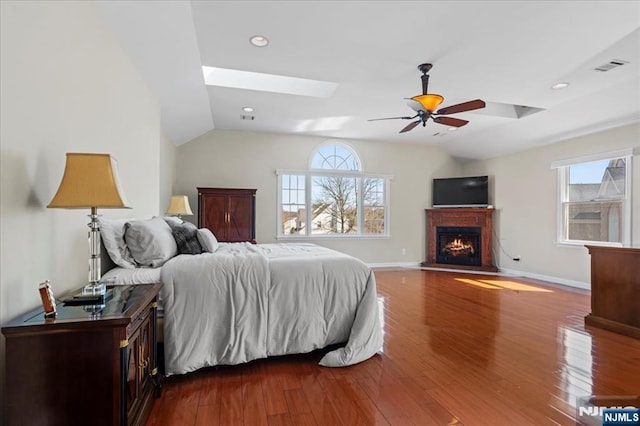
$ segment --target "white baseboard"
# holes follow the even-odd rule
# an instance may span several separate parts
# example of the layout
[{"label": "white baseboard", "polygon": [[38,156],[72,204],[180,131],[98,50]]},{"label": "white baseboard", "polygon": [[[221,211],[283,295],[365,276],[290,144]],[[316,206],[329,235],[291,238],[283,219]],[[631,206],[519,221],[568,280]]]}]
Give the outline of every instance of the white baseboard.
[{"label": "white baseboard", "polygon": [[472,274],[492,275],[511,276],[519,276],[548,282],[552,284],[557,284],[587,290],[591,289],[590,284],[578,281],[570,280],[557,277],[533,273],[511,269],[499,268],[499,272],[495,273],[482,271],[425,267],[420,266],[421,262],[389,262],[387,263],[370,263],[367,265],[373,269],[391,269],[396,268],[432,270]]},{"label": "white baseboard", "polygon": [[500,268],[501,272],[503,272],[510,275],[519,276],[550,282],[550,283],[568,286],[585,290],[591,290],[590,283],[586,283],[578,281],[570,280],[557,277],[540,274],[533,273],[522,271],[510,269]]}]

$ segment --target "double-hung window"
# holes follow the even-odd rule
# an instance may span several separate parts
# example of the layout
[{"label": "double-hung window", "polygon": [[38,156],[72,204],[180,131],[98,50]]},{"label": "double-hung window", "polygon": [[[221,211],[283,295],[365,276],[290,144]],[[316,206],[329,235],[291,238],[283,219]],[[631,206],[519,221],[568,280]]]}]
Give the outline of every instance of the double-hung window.
[{"label": "double-hung window", "polygon": [[380,236],[389,236],[389,188],[390,176],[367,174],[363,172],[359,158],[352,148],[343,143],[332,141],[319,146],[311,156],[308,170],[300,171],[278,170],[278,238]]},{"label": "double-hung window", "polygon": [[577,244],[625,245],[630,243],[631,212],[632,150],[629,149],[554,162],[551,167],[558,169],[559,200],[558,205],[558,237],[558,243]]}]

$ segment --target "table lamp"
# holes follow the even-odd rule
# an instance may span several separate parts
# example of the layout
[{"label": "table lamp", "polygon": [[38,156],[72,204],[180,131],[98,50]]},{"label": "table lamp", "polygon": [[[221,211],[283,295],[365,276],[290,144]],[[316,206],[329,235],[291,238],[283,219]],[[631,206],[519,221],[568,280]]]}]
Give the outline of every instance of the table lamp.
[{"label": "table lamp", "polygon": [[64,173],[58,190],[47,208],[57,208],[74,209],[87,208],[91,209],[88,238],[90,251],[89,266],[89,282],[83,289],[83,295],[88,296],[104,295],[106,291],[105,284],[99,282],[101,277],[100,248],[100,235],[97,208],[130,208],[122,190],[117,173],[117,161],[108,154],[80,153],[67,153]]},{"label": "table lamp", "polygon": [[169,206],[167,210],[167,214],[171,215],[175,215],[179,217],[179,218],[183,215],[193,215],[189,203],[188,197],[185,195],[175,195],[171,197]]}]

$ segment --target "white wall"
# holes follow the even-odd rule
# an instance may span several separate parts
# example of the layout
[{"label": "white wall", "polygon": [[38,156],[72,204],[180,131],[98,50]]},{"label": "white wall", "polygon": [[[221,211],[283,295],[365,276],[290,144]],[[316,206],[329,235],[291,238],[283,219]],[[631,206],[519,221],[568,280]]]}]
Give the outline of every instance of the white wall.
[{"label": "white wall", "polygon": [[[633,164],[632,244],[640,245],[640,151],[640,125],[634,124],[535,148],[530,150],[489,160],[464,164],[463,169],[466,174],[488,174],[492,183],[493,199],[496,210],[496,233],[504,251],[494,242],[494,248],[499,266],[510,271],[519,271],[531,276],[548,277],[554,281],[588,288],[590,280],[590,258],[585,247],[556,245],[557,202],[557,170],[549,168],[553,161],[628,148],[636,148]],[[521,256],[521,262],[511,261],[512,256]]]},{"label": "white wall", "polygon": [[[0,320],[4,322],[39,305],[37,284],[49,278],[56,295],[83,285],[87,279],[88,247],[86,237],[89,211],[46,209],[62,177],[66,152],[108,152],[118,159],[122,185],[133,210],[103,210],[98,213],[111,217],[149,217],[159,212],[159,206],[165,203],[171,191],[160,178],[160,169],[172,171],[175,153],[161,134],[159,106],[137,72],[100,21],[93,2],[15,2],[2,0],[1,5],[1,148],[0,234],[1,238],[0,267]],[[2,394],[4,387],[4,338],[0,338],[2,374]],[[164,145],[161,167],[161,140]]]},{"label": "white wall", "polygon": [[[175,191],[188,195],[193,211],[197,214],[197,187],[220,187],[257,188],[256,205],[257,214],[256,235],[258,243],[276,242],[277,216],[276,198],[277,192],[276,169],[306,170],[312,151],[327,138],[291,135],[214,130],[178,148]],[[391,185],[390,239],[318,239],[313,242],[356,256],[369,263],[417,263],[425,260],[425,218],[424,209],[431,205],[431,178],[455,175],[460,172],[460,165],[439,148],[416,145],[349,140],[344,142],[354,148],[360,158],[365,172],[390,174],[394,175]],[[197,216],[184,218],[197,224]],[[407,254],[401,255],[403,247]]]},{"label": "white wall", "polygon": [[165,213],[169,203],[172,194],[176,176],[176,159],[177,149],[175,144],[162,132],[161,136],[159,156],[159,181],[160,193],[158,211],[161,214]]}]

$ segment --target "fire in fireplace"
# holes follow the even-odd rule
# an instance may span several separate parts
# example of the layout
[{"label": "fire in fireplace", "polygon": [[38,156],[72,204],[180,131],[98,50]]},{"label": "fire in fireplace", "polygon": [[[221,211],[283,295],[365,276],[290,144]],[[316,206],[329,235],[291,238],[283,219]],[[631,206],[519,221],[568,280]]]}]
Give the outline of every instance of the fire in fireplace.
[{"label": "fire in fireplace", "polygon": [[481,265],[481,227],[436,227],[437,252],[436,253],[437,263],[448,264],[477,266]]}]

